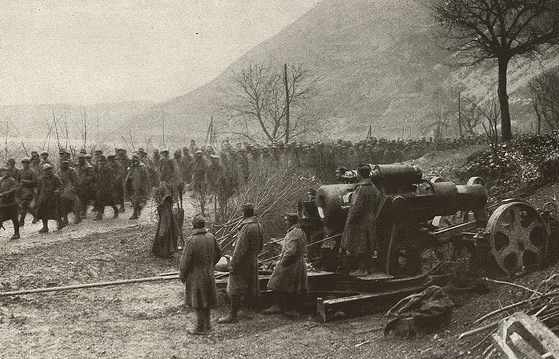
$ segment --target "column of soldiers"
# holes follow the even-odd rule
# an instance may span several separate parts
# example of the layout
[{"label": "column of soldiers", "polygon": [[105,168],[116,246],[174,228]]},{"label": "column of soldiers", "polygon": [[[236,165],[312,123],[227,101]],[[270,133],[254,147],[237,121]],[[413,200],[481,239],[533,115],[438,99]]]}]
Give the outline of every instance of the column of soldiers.
[{"label": "column of soldiers", "polygon": [[[216,218],[225,211],[228,199],[252,176],[257,176],[259,166],[282,168],[291,167],[326,182],[335,181],[336,168],[343,166],[352,168],[361,163],[392,163],[417,158],[430,151],[437,149],[451,149],[466,145],[481,143],[482,137],[447,139],[435,141],[431,139],[393,140],[370,138],[356,143],[340,140],[329,143],[279,143],[267,146],[239,143],[234,146],[227,141],[223,142],[219,153],[211,146],[197,146],[193,139],[190,144],[171,153],[168,149],[154,150],[151,158],[142,147],[130,157],[125,149],[116,149],[114,154],[104,155],[100,149],[91,154],[82,149],[75,157],[65,150],[60,150],[58,163],[52,163],[49,153],[32,151],[30,158],[21,159],[21,168],[17,168],[15,159],[9,159],[2,173],[0,200],[0,221],[11,220],[14,201],[17,205],[17,226],[23,226],[30,213],[33,217],[33,222],[42,221],[41,234],[49,231],[48,220],[56,220],[58,229],[68,225],[68,214],[73,213],[75,224],[86,217],[88,208],[92,205],[96,220],[102,220],[105,212],[105,207],[110,207],[115,218],[125,210],[124,201],[129,200],[132,206],[131,220],[138,219],[152,192],[152,188],[159,186],[161,181],[169,185],[173,203],[182,203],[185,187],[189,185],[204,215],[213,212]],[[14,238],[18,238],[19,234],[14,233]],[[14,232],[19,229],[14,224]]]}]

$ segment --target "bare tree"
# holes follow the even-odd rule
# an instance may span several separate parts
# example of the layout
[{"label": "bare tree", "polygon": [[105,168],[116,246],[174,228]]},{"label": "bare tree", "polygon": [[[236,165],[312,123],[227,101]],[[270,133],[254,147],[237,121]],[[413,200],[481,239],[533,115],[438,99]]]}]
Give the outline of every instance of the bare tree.
[{"label": "bare tree", "polygon": [[530,81],[529,86],[532,98],[532,101],[537,118],[538,130],[538,135],[541,131],[541,125],[543,121],[551,129],[555,129],[559,128],[559,67],[556,67],[541,74]]},{"label": "bare tree", "polygon": [[485,133],[487,139],[492,148],[495,149],[499,142],[498,121],[500,114],[499,106],[497,104],[493,97],[485,106],[478,106],[476,107],[484,120],[481,123]]},{"label": "bare tree", "polygon": [[490,59],[498,62],[498,94],[501,117],[501,133],[503,140],[507,141],[512,138],[512,134],[507,85],[507,72],[509,63],[515,56],[532,53],[539,50],[544,45],[559,43],[559,1],[555,0],[433,0],[432,8],[435,19],[447,30],[446,37],[450,49],[459,52],[468,59],[467,64],[476,64]]},{"label": "bare tree", "polygon": [[[233,114],[240,130],[232,132],[254,142],[261,138],[270,143],[282,141],[287,142],[305,133],[309,126],[304,122],[316,120],[308,106],[308,100],[314,89],[313,84],[315,79],[311,78],[307,71],[301,65],[285,67],[283,71],[275,71],[270,67],[260,64],[254,64],[234,74],[229,96],[230,102],[225,105],[225,109]],[[258,129],[256,135],[249,133],[247,124],[249,121]]]}]

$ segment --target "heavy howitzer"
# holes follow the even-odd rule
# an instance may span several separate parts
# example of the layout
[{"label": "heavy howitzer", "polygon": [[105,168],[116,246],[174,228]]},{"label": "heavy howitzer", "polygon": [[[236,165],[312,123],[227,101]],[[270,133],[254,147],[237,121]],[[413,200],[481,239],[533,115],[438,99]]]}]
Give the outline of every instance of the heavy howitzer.
[{"label": "heavy howitzer", "polygon": [[[513,275],[545,264],[549,254],[551,229],[555,221],[549,210],[542,214],[525,201],[511,199],[491,208],[487,207],[487,192],[481,178],[472,178],[463,186],[440,178],[424,179],[420,170],[413,166],[397,165],[372,165],[372,180],[383,193],[385,199],[377,219],[377,262],[385,273],[396,276],[414,275],[426,269],[423,257],[427,251],[436,251],[440,258],[440,248],[447,245],[453,248],[446,253],[466,249],[475,267],[482,265],[485,269],[496,268],[508,275]],[[316,193],[315,198],[305,200],[300,208],[308,235],[316,237],[317,231],[329,235],[343,232],[347,215],[356,184],[334,184],[321,186]]]}]

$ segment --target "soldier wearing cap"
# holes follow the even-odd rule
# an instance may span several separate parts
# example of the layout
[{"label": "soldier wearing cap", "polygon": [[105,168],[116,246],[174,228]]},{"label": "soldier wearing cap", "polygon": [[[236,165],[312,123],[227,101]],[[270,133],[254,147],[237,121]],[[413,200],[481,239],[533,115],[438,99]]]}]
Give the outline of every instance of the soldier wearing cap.
[{"label": "soldier wearing cap", "polygon": [[217,298],[214,271],[215,265],[219,260],[221,256],[221,250],[214,236],[205,227],[205,220],[201,215],[197,215],[193,219],[192,223],[193,229],[191,236],[186,242],[180,261],[179,279],[185,284],[185,305],[192,307],[195,311],[197,320],[196,326],[189,331],[190,334],[197,335],[203,335],[208,333],[211,329],[210,320],[210,309],[217,304]]},{"label": "soldier wearing cap", "polygon": [[38,182],[37,174],[31,169],[30,164],[30,158],[24,158],[21,162],[23,167],[20,171],[20,186],[17,195],[20,210],[19,225],[24,226],[25,222],[25,218],[27,213],[33,213],[31,206],[36,195],[36,191]]},{"label": "soldier wearing cap", "polygon": [[96,198],[95,205],[97,212],[96,216],[94,220],[101,220],[103,217],[105,206],[111,206],[113,210],[113,218],[118,218],[119,212],[117,205],[121,200],[118,196],[117,189],[120,185],[117,181],[116,175],[119,174],[111,168],[108,164],[105,156],[101,155],[98,160],[98,164],[96,168],[96,177],[95,181],[96,185]]},{"label": "soldier wearing cap", "polygon": [[347,262],[346,269],[349,270],[351,266],[356,263],[358,268],[354,271],[349,274],[355,276],[365,276],[372,271],[371,266],[372,255],[377,246],[376,233],[376,217],[383,204],[383,195],[371,180],[371,166],[366,164],[361,164],[358,168],[358,175],[359,181],[354,192],[351,197],[351,202],[342,236],[341,245],[342,252],[346,255]]},{"label": "soldier wearing cap", "polygon": [[20,238],[19,230],[18,211],[18,205],[16,199],[16,194],[18,187],[16,180],[8,174],[8,168],[4,167],[0,169],[0,226],[4,221],[11,220],[13,225],[14,233],[11,239],[14,240]]},{"label": "soldier wearing cap", "polygon": [[289,213],[284,216],[285,223],[288,228],[287,232],[283,240],[281,253],[267,286],[273,293],[278,303],[264,311],[264,314],[269,314],[282,313],[288,316],[297,316],[297,305],[301,300],[301,296],[307,293],[307,276],[305,259],[306,253],[306,237],[304,232],[298,225],[299,218],[297,213]]},{"label": "soldier wearing cap", "polygon": [[60,198],[60,209],[62,220],[64,225],[68,225],[68,213],[73,211],[75,218],[74,224],[77,224],[81,222],[81,206],[78,194],[78,176],[73,167],[70,167],[70,162],[65,159],[61,161],[61,166],[58,172],[58,177],[60,178],[63,187]]},{"label": "soldier wearing cap", "polygon": [[124,182],[126,174],[126,169],[127,165],[123,168],[121,163],[117,159],[117,154],[111,154],[107,156],[107,166],[112,173],[114,180],[113,189],[115,199],[118,200],[119,212],[122,213],[125,211],[124,204]]},{"label": "soldier wearing cap", "polygon": [[49,153],[45,151],[42,151],[40,155],[40,163],[39,167],[40,171],[40,175],[42,175],[45,165],[48,164],[52,166],[52,164],[50,161],[49,157]]},{"label": "soldier wearing cap", "polygon": [[39,155],[37,151],[32,151],[31,153],[31,157],[30,162],[31,162],[30,166],[31,168],[35,173],[38,176],[40,172],[40,160],[41,162]]},{"label": "soldier wearing cap", "polygon": [[14,159],[13,158],[9,158],[11,159],[8,159],[7,164],[8,175],[16,180],[17,183],[19,183],[20,177],[20,173],[19,169],[16,168],[15,163],[16,163]]},{"label": "soldier wearing cap", "polygon": [[125,197],[130,198],[133,208],[133,213],[129,220],[138,219],[141,214],[141,211],[145,205],[151,189],[150,185],[149,176],[144,164],[140,160],[139,155],[133,155],[131,162],[125,181]]},{"label": "soldier wearing cap", "polygon": [[85,218],[87,214],[87,208],[90,202],[95,201],[95,172],[93,167],[87,160],[87,154],[80,153],[78,156],[77,175],[77,195],[78,195],[81,207],[80,208],[80,218]]},{"label": "soldier wearing cap", "polygon": [[158,164],[159,178],[161,182],[166,182],[169,187],[170,188],[173,202],[177,202],[178,200],[179,173],[178,169],[178,165],[174,159],[169,158],[169,150],[165,148],[160,152],[161,156],[158,160]]},{"label": "soldier wearing cap", "polygon": [[154,201],[157,206],[158,221],[157,228],[152,248],[152,253],[156,256],[162,258],[168,258],[176,251],[179,237],[179,227],[176,218],[173,214],[173,193],[168,183],[164,181],[161,181],[159,186],[155,188],[153,198],[154,196]]},{"label": "soldier wearing cap", "polygon": [[58,229],[64,228],[64,224],[61,220],[60,211],[60,194],[63,188],[63,184],[59,177],[54,174],[54,168],[49,162],[43,165],[43,174],[39,181],[39,185],[37,205],[37,218],[42,221],[43,226],[38,233],[46,233],[49,231],[48,220],[56,220]]},{"label": "soldier wearing cap", "polygon": [[241,297],[244,297],[245,303],[250,309],[254,309],[257,303],[259,292],[257,257],[263,246],[263,229],[257,218],[252,204],[245,204],[242,209],[244,218],[240,228],[231,260],[230,265],[230,274],[227,286],[227,292],[230,298],[231,303],[229,315],[217,321],[220,323],[226,324],[231,323],[235,323],[239,320],[237,315],[241,304]]}]

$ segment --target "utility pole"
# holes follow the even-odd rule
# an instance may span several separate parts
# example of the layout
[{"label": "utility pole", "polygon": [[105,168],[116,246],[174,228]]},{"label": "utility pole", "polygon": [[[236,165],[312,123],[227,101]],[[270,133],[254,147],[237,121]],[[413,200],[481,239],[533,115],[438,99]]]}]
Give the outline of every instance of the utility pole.
[{"label": "utility pole", "polygon": [[462,138],[463,136],[462,122],[461,113],[461,91],[459,91],[458,94],[458,119],[459,137]]},{"label": "utility pole", "polygon": [[162,121],[162,142],[163,146],[166,146],[165,139],[165,120],[164,113],[161,113]]},{"label": "utility pole", "polygon": [[289,141],[290,121],[290,103],[289,90],[287,74],[287,64],[284,64],[283,74],[285,90],[286,105],[286,121],[285,140],[285,144],[287,145]]}]

